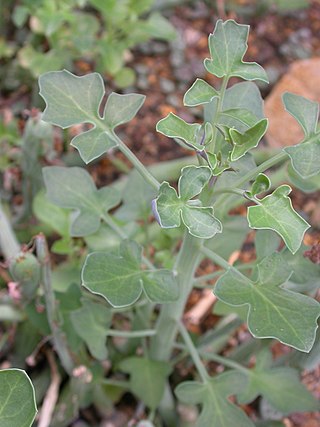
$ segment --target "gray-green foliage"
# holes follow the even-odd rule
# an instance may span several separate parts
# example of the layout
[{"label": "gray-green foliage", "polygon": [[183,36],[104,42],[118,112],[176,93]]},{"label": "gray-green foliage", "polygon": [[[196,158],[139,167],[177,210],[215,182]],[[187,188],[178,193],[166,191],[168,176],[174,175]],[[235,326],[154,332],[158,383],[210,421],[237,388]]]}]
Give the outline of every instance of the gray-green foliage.
[{"label": "gray-green foliage", "polygon": [[111,209],[119,204],[120,200],[120,195],[117,191],[107,187],[101,188],[98,191],[90,175],[83,169],[78,167],[68,168],[56,166],[57,167],[47,167],[43,168],[43,174],[49,201],[62,208],[66,208],[73,209],[73,214],[71,221],[70,232],[71,236],[83,236],[92,234],[98,230],[100,226],[101,218]]},{"label": "gray-green foliage", "polygon": [[[3,56],[12,56],[16,54],[20,66],[27,69],[35,77],[50,70],[75,67],[73,62],[81,59],[87,61],[94,61],[98,70],[103,73],[107,73],[113,77],[116,84],[120,87],[128,86],[134,83],[135,75],[134,70],[126,66],[126,52],[131,48],[150,39],[171,40],[175,38],[176,34],[175,29],[167,19],[159,13],[151,10],[154,0],[134,1],[124,1],[76,0],[53,2],[49,0],[40,0],[34,1],[24,0],[13,7],[12,20],[17,30],[17,38],[22,28],[26,40],[22,47],[17,43],[10,43],[7,49],[3,49]],[[45,38],[47,48],[45,52],[41,40]]]},{"label": "gray-green foliage", "polygon": [[102,295],[113,307],[123,307],[134,303],[140,296],[143,290],[149,300],[155,302],[170,302],[178,299],[178,286],[171,271],[163,269],[155,270],[141,270],[141,255],[142,249],[135,241],[123,241],[119,249],[119,253],[93,252],[87,258],[83,270],[82,277],[83,285],[95,294]]},{"label": "gray-green foliage", "polygon": [[284,286],[293,272],[279,254],[275,253],[263,259],[257,266],[258,273],[256,280],[251,280],[233,268],[227,271],[219,280],[215,287],[214,293],[223,301],[232,305],[239,305],[248,304],[250,308],[248,314],[248,327],[254,336],[260,338],[268,338],[273,337],[302,351],[309,352],[314,344],[317,319],[320,313],[319,304],[313,299],[307,296],[287,290]]},{"label": "gray-green foliage", "polygon": [[[198,78],[184,96],[185,106],[204,108],[204,121],[190,124],[172,113],[158,122],[157,130],[194,153],[200,165],[194,166],[194,156],[188,165],[176,172],[177,184],[167,181],[165,167],[160,183],[115,133],[115,128],[131,120],[143,104],[144,96],[136,94],[124,95],[112,93],[101,111],[105,90],[102,78],[96,73],[78,77],[66,71],[45,73],[40,79],[41,94],[46,103],[43,119],[63,128],[81,124],[80,133],[71,141],[87,164],[111,150],[120,149],[136,169],[127,176],[127,187],[121,192],[123,182],[98,188],[88,172],[80,167],[47,166],[43,170],[46,194],[41,194],[34,200],[34,210],[38,218],[55,230],[70,249],[77,243],[79,252],[66,251],[71,265],[59,266],[53,275],[54,298],[58,301],[59,314],[44,325],[59,328],[75,361],[82,363],[92,376],[92,383],[81,376],[70,381],[63,394],[69,402],[73,393],[77,398],[68,407],[67,420],[71,419],[74,411],[94,403],[103,407],[107,398],[102,387],[112,387],[117,399],[125,386],[153,412],[160,406],[172,366],[168,365],[174,346],[190,353],[202,381],[181,383],[174,391],[180,401],[202,407],[196,424],[200,427],[253,427],[253,423],[237,404],[252,402],[258,395],[282,413],[316,409],[315,401],[298,381],[297,372],[290,367],[274,366],[268,351],[259,353],[254,367],[245,367],[250,357],[249,350],[239,351],[232,362],[212,352],[220,351],[244,318],[253,337],[245,346],[256,349],[267,346],[275,339],[304,353],[311,351],[316,337],[319,303],[308,294],[319,287],[319,267],[303,257],[302,241],[309,225],[293,208],[290,197],[291,187],[286,184],[275,186],[270,168],[289,160],[302,185],[313,188],[319,171],[306,150],[317,160],[318,136],[316,125],[319,107],[314,103],[289,94],[284,97],[286,109],[298,120],[305,132],[305,139],[301,144],[284,150],[257,165],[250,151],[258,146],[269,125],[263,114],[263,101],[254,80],[268,81],[263,68],[256,63],[243,61],[247,48],[248,26],[219,20],[209,39],[210,58],[205,61],[206,70],[223,80],[219,90]],[[220,276],[213,290],[219,301],[216,313],[225,316],[217,328],[197,348],[180,322],[200,264],[207,257],[223,269],[195,280],[207,282]],[[255,230],[256,259],[248,265],[229,265],[227,259],[242,247],[250,228]],[[233,370],[210,377],[200,356],[220,362]],[[105,14],[113,6],[120,23],[120,2],[109,3],[95,0],[94,5]],[[231,209],[249,200],[246,216],[235,215]],[[106,378],[101,364],[108,357],[112,363],[111,378]],[[112,378],[117,370],[130,375],[127,382]],[[248,80],[228,88],[230,77],[238,77]],[[39,316],[29,308],[28,314],[34,326]],[[42,258],[41,271],[48,273],[48,269]],[[179,329],[184,345],[175,337]],[[270,338],[261,344],[253,338]],[[109,338],[117,334],[125,340]],[[208,343],[211,352],[204,351]]]},{"label": "gray-green foliage", "polygon": [[306,179],[318,175],[319,180],[320,166],[319,167],[320,158],[320,133],[317,129],[318,118],[319,114],[319,107],[318,103],[309,100],[301,96],[290,93],[285,93],[283,96],[283,100],[286,110],[296,119],[303,130],[305,136],[303,140],[300,144],[291,147],[287,147],[285,150],[290,156],[293,168],[302,178]]},{"label": "gray-green foliage", "polygon": [[11,427],[15,426],[26,427],[31,427],[32,424],[37,412],[34,390],[30,379],[25,372],[19,369],[6,369],[0,371],[0,423],[2,427]]},{"label": "gray-green foliage", "polygon": [[202,408],[201,412],[196,424],[197,427],[221,427],[235,425],[242,427],[253,427],[254,425],[250,419],[235,404],[231,403],[228,397],[237,393],[246,385],[246,379],[239,373],[228,372],[216,376],[206,383],[202,383],[193,381],[181,383],[175,390],[178,399],[189,404],[201,404]]}]

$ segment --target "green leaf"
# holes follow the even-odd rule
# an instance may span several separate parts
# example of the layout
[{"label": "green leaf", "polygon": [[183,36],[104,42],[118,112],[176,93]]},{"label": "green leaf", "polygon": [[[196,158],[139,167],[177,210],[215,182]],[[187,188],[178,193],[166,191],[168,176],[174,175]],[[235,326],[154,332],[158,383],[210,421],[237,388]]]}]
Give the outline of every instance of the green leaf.
[{"label": "green leaf", "polygon": [[283,343],[302,351],[306,352],[310,351],[314,343],[317,326],[317,319],[320,313],[319,304],[312,298],[288,290],[283,287],[291,275],[291,270],[280,255],[276,253],[261,261],[258,265],[258,279],[254,282],[234,269],[231,269],[220,278],[215,286],[214,292],[217,297],[226,303],[237,306],[246,304],[250,307],[247,321],[249,330],[255,338],[275,338]]},{"label": "green leaf", "polygon": [[286,92],[282,97],[285,108],[298,122],[302,128],[304,132],[305,136],[309,137],[315,134],[317,127],[318,118],[319,112],[319,107],[318,103],[309,100],[301,96],[292,93]]},{"label": "green leaf", "polygon": [[249,196],[253,197],[269,190],[271,185],[270,179],[264,174],[263,173],[259,173],[252,185],[251,188],[250,192],[248,192]]},{"label": "green leaf", "polygon": [[175,390],[178,399],[188,404],[201,404],[202,410],[199,417],[194,427],[224,427],[228,426],[247,427],[253,427],[254,425],[244,412],[227,398],[241,391],[246,382],[246,377],[233,371],[218,375],[211,379],[206,383],[202,383],[191,381],[181,383]]},{"label": "green leaf", "polygon": [[319,410],[320,406],[319,403],[300,381],[297,370],[287,367],[272,367],[272,356],[268,349],[266,349],[258,354],[255,367],[248,371],[249,382],[237,395],[239,403],[244,404],[251,402],[261,395],[276,409],[285,415],[294,412],[306,412]]},{"label": "green leaf", "polygon": [[290,156],[293,169],[303,178],[306,179],[311,177],[320,173],[320,132],[316,132],[317,128],[319,109],[318,103],[309,100],[303,97],[288,92],[283,95],[283,101],[286,109],[298,122],[304,131],[305,137],[303,141],[299,144],[291,147],[287,147],[284,149]]},{"label": "green leaf", "polygon": [[220,78],[225,76],[229,77],[234,76],[240,77],[246,80],[260,80],[268,83],[268,78],[265,72],[261,66],[254,62],[249,63],[242,60],[247,50],[247,42],[249,30],[249,26],[245,25],[241,25],[232,20],[228,20],[224,22],[218,19],[213,33],[209,37],[209,47],[211,59],[206,59],[204,63],[206,70]]},{"label": "green leaf", "polygon": [[145,96],[137,94],[120,95],[116,93],[111,93],[108,98],[105,108],[104,114],[104,118],[105,122],[110,129],[112,129],[133,119],[141,107],[145,99]]},{"label": "green leaf", "polygon": [[126,88],[131,86],[134,85],[134,84],[136,80],[136,76],[135,71],[131,68],[127,67],[123,67],[122,69],[117,72],[114,78],[114,84],[119,88]]},{"label": "green leaf", "polygon": [[140,296],[143,290],[152,302],[170,302],[175,301],[178,297],[178,285],[172,273],[167,270],[141,270],[141,255],[142,249],[138,244],[132,241],[125,241],[120,244],[119,254],[100,252],[95,252],[88,255],[82,270],[82,279],[83,285],[93,293],[103,296],[113,307],[123,307],[134,303]]},{"label": "green leaf", "polygon": [[291,289],[300,292],[312,292],[317,290],[320,286],[320,265],[314,263],[304,255],[305,251],[310,248],[302,246],[297,253],[293,255],[288,251],[286,251],[282,254],[285,260],[293,271],[289,284]]},{"label": "green leaf", "polygon": [[222,124],[227,125],[231,122],[232,123],[236,122],[235,123],[239,122],[240,124],[245,125],[249,127],[253,127],[257,122],[257,118],[255,114],[248,110],[243,108],[232,108],[234,109],[230,109],[222,111],[219,115],[218,121]]},{"label": "green leaf", "polygon": [[130,387],[133,393],[147,405],[151,410],[155,410],[158,406],[163,396],[164,391],[167,378],[171,371],[171,368],[169,364],[165,362],[151,360],[146,358],[131,357],[120,362],[119,366],[120,370],[130,374]]},{"label": "green leaf", "polygon": [[183,101],[184,105],[190,107],[204,104],[209,102],[215,97],[219,97],[219,92],[206,82],[201,79],[196,79],[192,86],[188,89],[184,96]]},{"label": "green leaf", "polygon": [[[280,238],[274,231],[270,230],[258,230],[256,233],[255,240],[256,256],[259,261],[277,251],[280,245]],[[292,257],[292,255],[288,250],[288,252]]]},{"label": "green leaf", "polygon": [[50,202],[62,208],[74,209],[74,213],[71,219],[71,225],[70,234],[73,236],[83,236],[92,234],[99,229],[101,216],[120,203],[120,196],[117,190],[105,187],[98,191],[89,173],[82,168],[76,167],[69,168],[65,167],[53,166],[43,168],[43,174],[48,198]]},{"label": "green leaf", "polygon": [[301,190],[306,193],[311,193],[316,191],[320,189],[320,173],[312,176],[312,177],[305,179],[300,176],[293,168],[291,164],[289,164],[288,167],[287,171],[288,177],[293,186]]},{"label": "green leaf", "polygon": [[11,427],[15,426],[24,427],[31,427],[37,412],[34,389],[30,379],[24,370],[17,369],[6,369],[0,371],[0,423],[1,427]]},{"label": "green leaf", "polygon": [[182,169],[180,177],[178,183],[178,189],[180,196],[181,200],[186,201],[190,200],[201,192],[204,187],[208,182],[211,176],[211,172],[209,168],[205,167],[187,166]]},{"label": "green leaf", "polygon": [[136,94],[120,95],[113,93],[109,96],[102,117],[99,113],[102,100],[105,94],[104,84],[100,75],[96,73],[89,74],[81,77],[76,76],[65,70],[62,71],[50,72],[39,77],[40,94],[46,102],[46,108],[43,114],[43,120],[64,128],[77,124],[86,123],[93,125],[91,129],[78,135],[72,140],[71,145],[78,149],[83,160],[87,163],[98,157],[112,148],[116,147],[117,143],[113,135],[113,129],[119,125],[128,122],[133,118],[144,102],[145,96]]},{"label": "green leaf", "polygon": [[203,151],[206,145],[211,141],[213,133],[212,127],[210,123],[205,123],[204,125],[196,124],[190,124],[185,122],[184,120],[172,113],[169,113],[166,117],[162,119],[157,123],[156,130],[166,136],[173,138],[177,138],[182,140],[187,148],[194,149],[198,151]]},{"label": "green leaf", "polygon": [[148,19],[145,23],[144,29],[152,38],[165,40],[169,41],[175,39],[177,34],[174,26],[170,22],[170,21],[160,14],[156,12],[151,14]]},{"label": "green leaf", "polygon": [[100,304],[95,303],[87,299],[83,299],[81,308],[70,313],[72,323],[78,335],[84,340],[88,347],[92,356],[99,360],[105,360],[107,357],[107,351],[106,340],[107,334],[106,330],[110,327],[112,316],[112,312],[106,307]]},{"label": "green leaf", "polygon": [[272,194],[267,196],[260,200],[256,199],[258,206],[250,206],[248,209],[248,218],[249,226],[254,229],[270,229],[275,231],[282,237],[290,251],[294,253],[299,249],[305,232],[310,226],[293,208],[289,196],[291,189],[289,185],[282,185],[275,190]]},{"label": "green leaf", "polygon": [[248,129],[243,133],[241,133],[235,129],[229,129],[230,136],[234,145],[233,149],[231,153],[231,161],[235,161],[244,155],[248,151],[257,146],[264,135],[267,129],[268,125],[268,119],[262,119],[253,126]]},{"label": "green leaf", "polygon": [[224,258],[228,259],[233,252],[240,250],[250,230],[246,218],[239,215],[230,215],[224,217],[223,226],[223,233],[216,235],[214,239],[207,241],[206,246]]},{"label": "green leaf", "polygon": [[163,182],[160,187],[158,196],[153,202],[153,211],[156,219],[162,228],[173,228],[181,226],[181,219],[191,234],[197,237],[207,239],[222,231],[222,226],[219,220],[215,219],[212,207],[203,207],[199,199],[189,200],[200,193],[211,177],[211,172],[210,168],[203,166],[198,167],[194,166],[188,166],[182,169],[178,184],[179,196],[174,188],[170,186],[167,182]]},{"label": "green leaf", "polygon": [[65,209],[61,208],[54,204],[50,202],[46,196],[44,191],[40,191],[36,196],[33,201],[32,208],[33,206],[33,212],[38,219],[45,224],[48,225],[59,234],[62,236],[68,236],[69,234],[70,221],[69,218],[69,212]]},{"label": "green leaf", "polygon": [[116,213],[116,217],[123,221],[133,221],[138,219],[142,219],[146,220],[150,217],[151,209],[150,210],[152,199],[156,196],[156,192],[149,183],[145,181],[139,173],[135,170],[129,174],[127,183],[123,193],[122,204]]}]

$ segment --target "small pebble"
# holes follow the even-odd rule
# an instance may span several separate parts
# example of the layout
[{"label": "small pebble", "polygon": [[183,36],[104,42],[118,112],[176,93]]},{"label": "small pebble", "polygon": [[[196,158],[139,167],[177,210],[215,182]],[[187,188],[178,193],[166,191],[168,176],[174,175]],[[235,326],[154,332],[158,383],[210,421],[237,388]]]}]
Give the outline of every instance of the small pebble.
[{"label": "small pebble", "polygon": [[172,92],[175,91],[175,86],[174,82],[168,79],[164,78],[160,78],[159,82],[160,84],[161,89],[163,93],[167,94]]}]

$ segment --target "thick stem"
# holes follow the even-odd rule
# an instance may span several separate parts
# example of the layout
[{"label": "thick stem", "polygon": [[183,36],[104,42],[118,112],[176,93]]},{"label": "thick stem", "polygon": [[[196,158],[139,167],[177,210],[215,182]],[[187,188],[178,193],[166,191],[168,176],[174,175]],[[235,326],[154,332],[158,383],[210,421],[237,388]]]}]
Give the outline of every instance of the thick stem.
[{"label": "thick stem", "polygon": [[59,326],[59,314],[52,286],[51,277],[51,271],[49,253],[46,241],[44,235],[40,234],[35,238],[37,257],[42,267],[42,277],[41,277],[44,289],[44,293],[47,317],[52,334],[54,346],[63,367],[69,375],[71,375],[74,367],[74,363],[68,350],[64,335]]},{"label": "thick stem", "polygon": [[20,247],[10,223],[4,211],[0,201],[0,247],[5,259],[9,260],[15,257],[20,251]]},{"label": "thick stem", "polygon": [[[177,258],[175,268],[180,289],[179,299],[175,303],[163,305],[157,324],[157,335],[152,339],[150,357],[159,360],[169,360],[172,348],[177,331],[177,323],[182,317],[187,300],[193,286],[193,280],[194,274],[199,262],[200,257],[199,254],[203,241],[194,237],[187,232],[184,239],[179,253]],[[215,123],[220,113],[222,106],[229,79],[227,75],[223,79],[220,90],[220,94],[213,122]],[[217,129],[215,126],[212,143],[213,149],[217,138]]]},{"label": "thick stem", "polygon": [[151,340],[151,347],[150,356],[152,359],[165,361],[169,359],[177,331],[177,326],[183,314],[186,302],[193,286],[193,277],[199,261],[200,255],[200,249],[202,245],[202,240],[195,238],[186,232],[175,266],[175,271],[180,289],[179,299],[173,303],[163,305],[158,320],[156,327],[157,331],[157,335]]}]

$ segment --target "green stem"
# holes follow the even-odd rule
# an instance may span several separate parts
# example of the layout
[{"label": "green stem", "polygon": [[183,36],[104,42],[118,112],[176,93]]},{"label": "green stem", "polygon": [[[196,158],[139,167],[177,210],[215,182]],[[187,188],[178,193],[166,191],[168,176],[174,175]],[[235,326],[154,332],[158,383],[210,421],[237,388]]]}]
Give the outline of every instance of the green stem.
[{"label": "green stem", "polygon": [[[195,286],[199,286],[200,283],[203,283],[216,278],[220,276],[225,273],[225,269],[224,268],[221,270],[219,270],[209,274],[198,277],[195,278],[193,284]],[[247,263],[234,267],[238,270],[244,270],[251,269],[257,264],[254,262],[250,263]],[[230,264],[229,267],[230,269]]]},{"label": "green stem", "polygon": [[127,389],[130,389],[130,385],[129,381],[117,380],[106,378],[104,378],[99,380],[99,382],[102,384],[112,386],[119,387]]},{"label": "green stem", "polygon": [[71,376],[74,367],[74,363],[70,355],[66,342],[64,334],[60,328],[59,314],[51,280],[51,270],[49,253],[45,237],[40,233],[35,239],[37,257],[41,265],[41,277],[44,289],[44,293],[46,308],[47,319],[53,336],[53,342],[55,349],[58,354],[61,363],[66,372]]},{"label": "green stem", "polygon": [[181,321],[178,324],[179,331],[185,342],[187,348],[191,356],[200,376],[203,381],[203,382],[207,382],[209,378],[209,376],[199,356],[198,350],[196,348],[190,337],[190,336],[187,330]]},{"label": "green stem", "polygon": [[116,142],[117,142],[119,150],[122,152],[133,165],[135,168],[148,183],[157,191],[159,190],[160,186],[160,184],[156,179],[140,161],[134,154],[118,136],[113,132],[112,135]]},{"label": "green stem", "polygon": [[[235,369],[244,373],[245,373],[247,376],[250,371],[249,369],[232,360],[212,352],[207,352],[198,348],[195,348],[195,352],[202,357],[207,360],[214,361],[228,367],[232,369]],[[187,345],[184,345],[180,343],[175,343],[174,346],[175,348],[180,350],[183,352],[184,356],[186,356],[189,349]]]},{"label": "green stem", "polygon": [[108,329],[107,331],[106,329],[106,334],[109,336],[127,338],[139,338],[144,337],[155,336],[157,333],[157,331],[152,329],[148,330],[130,331],[116,330],[112,329]]},{"label": "green stem", "polygon": [[221,267],[226,270],[233,268],[226,260],[216,253],[209,249],[203,246],[201,249],[201,251],[205,256],[213,261],[213,262]]},{"label": "green stem", "polygon": [[204,352],[206,351],[199,350],[199,354],[204,358],[211,361],[214,361],[228,367],[232,369],[235,369],[244,373],[245,373],[247,376],[250,371],[249,369],[228,358],[221,356],[211,352],[210,353]]},{"label": "green stem", "polygon": [[[221,86],[219,91],[220,95],[218,99],[217,107],[212,121],[214,126],[216,123],[222,108],[224,98],[228,83],[229,79],[229,77],[228,76],[224,76],[222,81]],[[215,125],[213,128],[213,136],[210,148],[213,153],[214,151],[217,136],[218,129]]]},{"label": "green stem", "polygon": [[0,201],[0,247],[5,259],[9,260],[15,257],[20,251],[20,246],[18,242],[14,232],[8,219],[4,211]]},{"label": "green stem", "polygon": [[225,188],[221,188],[215,191],[214,190],[214,195],[229,193],[234,194],[239,196],[244,197],[245,190],[236,188],[223,187]]},{"label": "green stem", "polygon": [[151,341],[150,357],[153,359],[167,361],[170,357],[171,351],[177,331],[177,325],[183,314],[185,305],[192,288],[194,274],[199,262],[200,254],[200,248],[203,242],[186,232],[180,251],[178,255],[174,269],[180,288],[180,292],[178,300],[173,303],[163,305],[156,326],[158,333]]},{"label": "green stem", "polygon": [[[249,181],[253,180],[259,173],[263,173],[268,169],[276,165],[281,163],[287,159],[288,155],[282,151],[273,157],[267,160],[243,176],[233,182],[231,188],[238,188],[240,187]],[[213,206],[221,206],[223,202],[227,205],[226,201],[230,196],[227,194],[223,194],[214,202]]]},{"label": "green stem", "polygon": [[236,272],[243,277],[243,278],[248,279],[245,275],[240,272],[237,268],[230,264],[223,258],[219,255],[213,251],[205,247],[201,247],[201,251],[205,256],[213,261],[213,262],[221,267],[226,270],[230,270],[230,269]]},{"label": "green stem", "polygon": [[[199,250],[203,244],[203,240],[197,239],[186,232],[184,239],[175,264],[175,271],[180,288],[180,294],[178,299],[175,303],[167,304],[163,306],[156,326],[158,333],[151,341],[151,348],[150,357],[159,360],[169,360],[171,351],[177,331],[177,322],[179,322],[183,314],[186,303],[193,286],[193,278],[200,259]],[[220,94],[214,119],[214,124],[221,110],[225,93],[229,79],[226,75],[223,79],[220,90]],[[214,126],[214,131],[212,144],[214,147],[217,137],[217,130]]]}]

